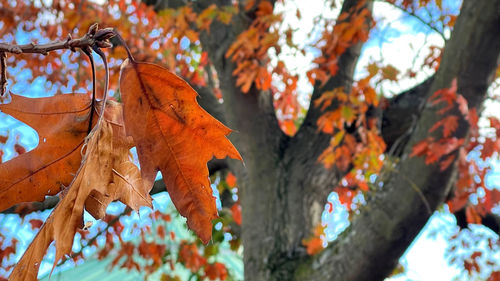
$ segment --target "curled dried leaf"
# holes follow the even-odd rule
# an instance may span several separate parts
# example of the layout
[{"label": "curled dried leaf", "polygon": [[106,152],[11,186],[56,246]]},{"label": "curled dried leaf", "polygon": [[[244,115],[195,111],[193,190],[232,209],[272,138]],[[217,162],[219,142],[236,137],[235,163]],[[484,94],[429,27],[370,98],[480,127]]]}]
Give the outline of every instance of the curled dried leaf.
[{"label": "curled dried leaf", "polygon": [[[129,145],[121,139],[125,139],[123,127],[109,121],[102,119],[89,136],[86,151],[82,165],[78,171],[66,194],[49,217],[14,269],[8,280],[21,280],[25,281],[36,280],[39,267],[46,250],[53,240],[55,241],[56,249],[54,267],[63,256],[70,253],[74,236],[78,228],[83,228],[83,211],[85,207],[93,215],[104,213],[107,206],[111,201],[119,200],[136,210],[141,206],[152,206],[150,197],[145,185],[140,178],[138,168],[129,159],[128,151]],[[98,204],[92,205],[88,203],[91,196],[101,196]],[[115,171],[121,171],[128,176],[126,182],[116,175]],[[116,132],[122,132],[122,135],[115,135]]]}]

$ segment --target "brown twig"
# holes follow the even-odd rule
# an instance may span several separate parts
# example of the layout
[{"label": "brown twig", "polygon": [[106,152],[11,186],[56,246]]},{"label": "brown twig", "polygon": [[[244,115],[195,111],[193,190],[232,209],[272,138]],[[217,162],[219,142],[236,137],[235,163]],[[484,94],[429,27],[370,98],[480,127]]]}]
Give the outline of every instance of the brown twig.
[{"label": "brown twig", "polygon": [[103,62],[105,71],[105,84],[104,89],[102,106],[100,115],[98,123],[102,118],[103,118],[107,99],[108,94],[109,80],[109,69],[106,56],[105,55],[99,47],[94,46],[93,49],[101,58]]},{"label": "brown twig", "polygon": [[412,17],[416,19],[435,32],[440,35],[445,42],[447,41],[447,39],[443,32],[429,22],[424,19],[415,13],[389,1],[384,1],[384,3],[387,3],[392,6],[407,14]]},{"label": "brown twig", "polygon": [[111,28],[98,29],[98,25],[95,23],[89,27],[88,31],[82,38],[73,39],[70,34],[65,41],[57,41],[45,44],[36,44],[32,43],[21,45],[9,44],[0,42],[0,97],[5,94],[7,81],[6,76],[6,53],[20,54],[27,53],[40,54],[47,55],[50,51],[59,50],[69,50],[74,51],[78,48],[83,50],[88,55],[89,55],[88,51],[93,49],[96,50],[100,48],[107,48],[112,47],[112,44],[107,40],[116,35],[115,31]]},{"label": "brown twig", "polygon": [[133,63],[135,63],[136,62],[126,42],[121,36],[120,34],[116,33],[116,37],[126,50],[129,60]]},{"label": "brown twig", "polygon": [[95,24],[90,27],[88,32],[82,38],[73,39],[70,34],[65,41],[57,41],[45,44],[37,44],[31,43],[22,45],[18,45],[5,43],[0,43],[0,52],[5,53],[21,54],[24,53],[33,53],[47,55],[50,51],[59,50],[70,50],[75,51],[76,48],[84,49],[87,48],[91,48],[96,45],[101,48],[107,48],[113,46],[107,40],[116,34],[112,28],[97,29],[97,24]]},{"label": "brown twig", "polygon": [[[20,214],[19,210],[22,210],[21,215],[25,215],[34,212],[41,211],[54,208],[60,200],[60,196],[47,196],[44,201],[40,202],[26,202],[15,205],[5,210],[0,212],[0,214]],[[211,175],[218,171],[228,169],[227,159],[214,159],[208,162],[209,174]],[[159,194],[157,193],[165,192],[166,190],[165,184],[162,179],[155,181],[155,182],[151,191],[150,190],[150,195]]]},{"label": "brown twig", "polygon": [[4,95],[6,91],[7,78],[6,77],[6,55],[4,52],[0,52],[0,97],[4,96]]}]

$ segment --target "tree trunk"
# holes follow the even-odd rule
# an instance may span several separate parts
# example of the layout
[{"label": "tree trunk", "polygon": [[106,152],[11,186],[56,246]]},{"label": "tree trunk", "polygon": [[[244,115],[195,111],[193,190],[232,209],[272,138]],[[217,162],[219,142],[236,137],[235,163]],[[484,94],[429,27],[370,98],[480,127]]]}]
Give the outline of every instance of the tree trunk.
[{"label": "tree trunk", "polygon": [[[401,256],[418,234],[430,216],[429,207],[433,211],[444,201],[456,172],[456,166],[452,165],[442,172],[438,164],[427,165],[421,157],[408,157],[414,144],[430,135],[428,131],[437,121],[444,117],[438,114],[439,107],[428,105],[423,112],[415,130],[405,148],[399,164],[389,171],[390,175],[380,190],[375,192],[344,234],[323,252],[301,265],[296,272],[297,280],[383,280],[393,270]],[[465,1],[450,40],[446,44],[441,65],[426,96],[430,95],[439,89],[448,88],[455,77],[458,81],[458,93],[462,94],[468,102],[469,108],[480,108],[499,62],[500,46],[500,18],[499,1]],[[463,119],[455,135],[458,138],[466,138],[469,125]]]},{"label": "tree trunk", "polygon": [[[301,243],[319,222],[328,195],[342,176],[341,172],[324,168],[316,159],[328,144],[331,136],[319,133],[316,122],[323,112],[311,105],[306,117],[297,134],[291,138],[281,133],[274,111],[271,94],[252,87],[248,93],[243,93],[237,85],[233,72],[237,65],[224,55],[238,35],[250,25],[255,15],[241,11],[228,26],[214,20],[208,32],[201,32],[201,42],[216,70],[224,100],[224,117],[228,126],[237,132],[230,137],[243,156],[244,164],[229,161],[230,168],[238,175],[243,219],[242,232],[245,280],[382,280],[390,274],[401,256],[423,227],[432,213],[444,201],[456,171],[456,164],[441,172],[439,165],[426,165],[421,157],[408,157],[414,144],[430,135],[427,130],[442,117],[436,113],[439,108],[432,106],[423,107],[427,98],[436,90],[449,87],[452,80],[457,77],[459,91],[467,100],[470,108],[480,108],[499,61],[500,43],[500,0],[465,0],[450,39],[446,46],[440,68],[433,78],[392,100],[384,115],[383,132],[385,140],[400,159],[397,166],[390,166],[385,172],[388,176],[380,190],[374,191],[346,231],[320,254],[309,257]],[[341,87],[349,90],[361,48],[361,43],[347,49],[338,61],[339,73],[323,85],[315,85],[311,104],[325,91]],[[195,10],[200,11],[212,4],[231,5],[231,0],[202,0],[194,2]],[[468,124],[463,119],[454,137],[466,138],[468,130]],[[347,12],[360,1],[344,0],[342,11]],[[407,102],[418,101],[413,109]],[[410,131],[403,142],[397,141]],[[372,3],[368,2],[367,7],[371,9]],[[401,112],[407,113],[403,118]]]}]

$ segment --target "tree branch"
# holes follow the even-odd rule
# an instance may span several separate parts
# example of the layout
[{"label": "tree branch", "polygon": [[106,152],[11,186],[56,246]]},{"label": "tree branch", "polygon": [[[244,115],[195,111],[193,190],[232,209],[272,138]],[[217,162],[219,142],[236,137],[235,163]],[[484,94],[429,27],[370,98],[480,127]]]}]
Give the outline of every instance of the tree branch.
[{"label": "tree branch", "polygon": [[96,45],[101,48],[107,48],[111,46],[106,40],[115,35],[113,29],[107,28],[99,30],[97,28],[97,24],[95,24],[90,27],[88,32],[82,38],[73,39],[70,34],[65,41],[58,41],[45,44],[35,44],[33,43],[21,45],[10,44],[4,43],[0,43],[0,52],[18,54],[27,53],[31,53],[47,55],[49,52],[57,50],[70,50],[75,51],[76,47],[82,49],[91,48]]},{"label": "tree branch", "polygon": [[[287,185],[283,179],[284,167],[281,161],[284,150],[289,139],[279,127],[273,104],[273,98],[270,91],[262,91],[253,86],[244,94],[236,82],[238,78],[232,75],[238,64],[225,56],[228,49],[242,32],[248,29],[257,15],[250,10],[247,14],[242,8],[240,14],[233,15],[231,24],[227,25],[215,20],[211,23],[210,32],[204,31],[200,32],[200,40],[211,61],[214,65],[223,97],[223,106],[228,126],[237,132],[230,135],[231,140],[239,150],[245,162],[245,168],[239,163],[230,162],[231,170],[235,172],[240,185],[239,196],[242,209],[242,240],[245,247],[244,261],[246,278],[257,280],[268,280],[262,276],[252,276],[262,265],[262,257],[272,256],[282,251],[281,247],[276,241],[285,242],[287,234],[285,230],[288,219],[282,217],[286,212],[284,206],[286,202],[285,194]],[[200,1],[196,5],[201,9],[207,4],[215,2],[219,4],[225,2],[230,5],[231,1]],[[269,259],[269,267],[273,266],[278,260]],[[272,232],[276,239],[270,237]]]},{"label": "tree branch", "polygon": [[[48,196],[44,201],[40,202],[26,202],[18,204],[1,212],[1,213],[6,214],[18,214],[23,216],[32,212],[41,211],[54,208],[58,204],[60,200],[59,196]],[[225,159],[213,159],[208,163],[209,173],[212,174],[220,170],[228,169],[227,160]],[[151,191],[150,190],[150,194],[153,195],[158,193],[167,191],[165,184],[162,179],[155,181],[155,182]]]},{"label": "tree branch", "polygon": [[[396,168],[397,173],[391,173],[381,189],[373,192],[358,216],[354,218],[349,228],[333,243],[321,253],[308,259],[296,272],[297,280],[322,280],[332,276],[339,276],[338,280],[382,280],[393,270],[401,256],[418,234],[430,216],[427,211],[425,205],[414,190],[408,187],[401,175],[406,177],[419,187],[432,209],[436,209],[445,199],[457,171],[454,163],[442,172],[439,164],[426,164],[422,157],[409,157],[414,144],[429,136],[440,138],[439,132],[429,133],[429,129],[439,120],[446,116],[438,114],[439,106],[428,105],[424,110]],[[464,1],[461,12],[451,36],[445,47],[441,64],[426,97],[439,89],[448,88],[455,77],[458,82],[458,92],[462,94],[468,102],[470,108],[480,108],[486,95],[487,89],[493,80],[495,71],[500,59],[500,11],[496,7],[500,6],[500,0],[482,0],[478,1]],[[459,139],[467,137],[468,123],[462,120],[454,136]],[[309,264],[314,270],[308,269]]]},{"label": "tree branch", "polygon": [[416,122],[420,117],[426,102],[427,94],[434,79],[434,75],[423,82],[410,89],[403,92],[388,100],[388,107],[383,111],[381,129],[381,134],[387,146],[386,151],[392,156],[400,156],[410,136],[412,130],[416,124]]},{"label": "tree branch", "polygon": [[389,1],[382,1],[398,9],[412,17],[416,19],[429,28],[434,31],[441,36],[445,43],[447,40],[447,39],[444,34],[444,33],[415,13],[411,11],[407,10],[402,7],[397,5],[396,3],[392,3]]},{"label": "tree branch", "polygon": [[[323,87],[318,81],[315,86],[306,117],[298,132],[291,140],[285,152],[283,161],[287,171],[287,184],[285,213],[293,213],[298,214],[287,219],[287,227],[290,228],[288,242],[297,249],[301,248],[301,242],[303,238],[310,236],[311,230],[321,222],[321,215],[328,195],[342,176],[342,172],[335,169],[328,169],[317,160],[320,155],[330,143],[331,135],[318,131],[317,120],[325,112],[314,106],[314,102],[325,92],[340,87],[344,87],[345,91],[349,92],[352,85],[354,70],[358,60],[363,43],[361,42],[350,47],[339,57],[337,74],[329,79]],[[345,0],[340,13],[351,13],[360,0]],[[371,11],[372,4],[369,0],[365,5]],[[297,253],[298,256],[306,253]],[[345,21],[349,21],[349,16]]]},{"label": "tree branch", "polygon": [[4,52],[0,52],[0,97],[4,96],[6,89],[7,82],[6,69],[6,55]]},{"label": "tree branch", "polygon": [[[337,105],[333,105],[325,110],[314,106],[314,102],[326,91],[332,90],[336,88],[343,87],[345,92],[349,93],[353,82],[354,71],[364,42],[360,42],[347,48],[345,52],[340,55],[337,63],[338,71],[336,75],[332,77],[323,85],[318,81],[315,85],[309,106],[308,111],[303,123],[294,137],[291,141],[286,155],[293,157],[298,157],[296,153],[303,153],[310,159],[315,162],[319,156],[328,145],[332,136],[318,131],[317,121],[324,112],[331,109]],[[351,13],[360,0],[345,0],[340,13]],[[365,7],[371,11],[373,7],[373,3],[368,0]],[[318,168],[321,169],[321,164],[316,163]],[[349,21],[350,17],[344,20]]]},{"label": "tree branch", "polygon": [[[338,69],[336,75],[332,77],[323,85],[320,81],[316,81],[306,117],[304,121],[296,135],[295,139],[308,139],[317,136],[321,139],[330,139],[330,135],[317,134],[318,128],[316,123],[318,118],[326,111],[314,106],[314,101],[318,99],[325,91],[329,91],[340,87],[344,87],[344,92],[349,93],[353,82],[354,71],[364,42],[359,42],[347,48],[339,57],[337,65]],[[346,0],[343,4],[340,14],[346,13],[351,14],[360,0]],[[373,7],[372,1],[366,1],[366,8],[371,11]],[[349,22],[352,16],[348,16],[342,23]],[[333,108],[336,105],[332,105]]]},{"label": "tree branch", "polygon": [[110,28],[98,29],[97,23],[90,26],[88,31],[82,38],[73,39],[69,33],[66,41],[57,41],[45,44],[36,44],[32,43],[20,45],[4,43],[0,42],[0,97],[4,96],[6,89],[7,78],[6,71],[6,53],[20,54],[27,53],[47,55],[49,52],[57,50],[70,50],[74,52],[77,48],[81,49],[87,53],[91,50],[99,51],[99,48],[108,48],[112,46],[108,39],[116,35],[115,31]]}]

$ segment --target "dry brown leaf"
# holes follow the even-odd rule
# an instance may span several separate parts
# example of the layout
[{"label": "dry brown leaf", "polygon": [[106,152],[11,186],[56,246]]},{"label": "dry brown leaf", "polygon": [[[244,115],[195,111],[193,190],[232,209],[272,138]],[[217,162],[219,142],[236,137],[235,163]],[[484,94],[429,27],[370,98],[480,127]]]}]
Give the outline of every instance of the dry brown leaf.
[{"label": "dry brown leaf", "polygon": [[[77,229],[83,227],[82,219],[84,206],[94,215],[103,213],[110,201],[119,200],[136,210],[141,206],[151,206],[151,198],[148,193],[147,187],[140,178],[138,168],[129,159],[129,143],[125,141],[124,130],[121,124],[108,121],[103,119],[90,135],[87,143],[84,161],[66,194],[49,217],[14,269],[8,280],[23,281],[36,280],[39,267],[45,252],[52,241],[56,241],[56,252],[54,266],[66,254],[71,252],[73,239]],[[94,205],[85,206],[90,194],[98,194],[98,199],[103,199]],[[122,132],[121,136],[113,134]],[[110,106],[120,106],[116,104]]]},{"label": "dry brown leaf", "polygon": [[122,105],[114,102],[108,102],[104,116],[113,126],[113,157],[116,164],[113,168],[113,181],[106,191],[105,195],[95,190],[90,194],[85,203],[85,209],[97,219],[101,219],[104,217],[107,205],[114,200],[119,200],[136,211],[140,206],[136,197],[140,197],[149,202],[151,202],[149,194],[150,188],[143,181],[140,174],[140,170],[130,160],[130,156],[129,149],[135,145],[131,137],[127,137],[123,123]]}]

